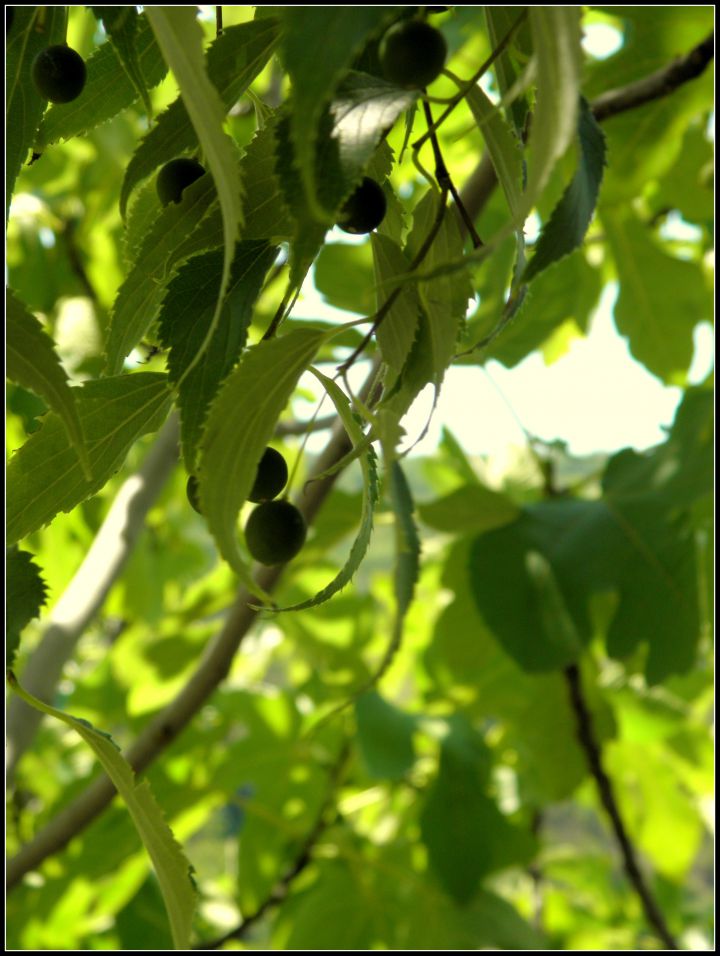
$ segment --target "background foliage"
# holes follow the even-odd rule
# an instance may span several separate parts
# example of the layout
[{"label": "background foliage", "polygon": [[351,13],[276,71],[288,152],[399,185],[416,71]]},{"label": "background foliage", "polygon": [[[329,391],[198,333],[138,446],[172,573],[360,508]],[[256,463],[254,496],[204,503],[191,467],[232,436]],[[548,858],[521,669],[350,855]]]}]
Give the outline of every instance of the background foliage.
[{"label": "background foliage", "polygon": [[[164,949],[174,944],[161,892],[187,893],[189,861],[198,895],[191,940],[197,946],[270,949],[566,949],[709,948],[712,938],[712,380],[689,384],[695,329],[712,318],[712,74],[704,68],[674,78],[666,95],[619,106],[617,97],[707,41],[714,24],[710,7],[451,8],[430,20],[447,38],[449,71],[470,79],[512,28],[507,49],[428,139],[414,164],[412,144],[425,135],[427,115],[418,91],[398,90],[377,74],[377,42],[390,23],[424,8],[224,7],[221,37],[211,8],[158,8],[121,18],[136,8],[16,8],[7,46],[7,488],[9,660],[21,684],[76,720],[45,719],[21,746],[17,733],[32,711],[10,705],[8,947],[18,949]],[[587,330],[601,293],[616,283],[615,324],[638,362],[684,395],[662,445],[581,459],[532,438],[507,474],[466,453],[448,428],[432,458],[399,456],[404,415],[424,386],[439,390],[449,365],[517,364],[537,350],[549,361]],[[269,441],[295,466],[291,492],[313,518],[306,546],[286,570],[257,578],[284,613],[247,609],[261,600],[238,525],[258,458]],[[45,109],[28,80],[31,57],[66,32],[88,64],[88,84],[78,101]],[[341,204],[365,173],[384,184],[389,212],[376,234],[352,243],[331,228]],[[359,348],[370,325],[351,324],[385,307],[386,315],[351,371],[367,370],[378,349],[385,393],[355,402],[334,371]],[[189,187],[181,204],[162,209],[154,188],[158,167],[182,153],[202,157],[211,173]],[[67,823],[97,771],[88,742],[127,788],[122,797],[80,825]],[[301,430],[320,384],[348,439],[329,438],[327,455],[308,455]],[[348,321],[294,319],[288,304],[306,278]],[[449,211],[439,219],[443,164],[474,214],[479,246]],[[619,45],[607,58],[584,53],[581,30],[600,25],[614,30]],[[193,700],[204,662],[223,642],[236,644]],[[192,510],[184,493],[188,473],[199,473],[204,518]],[[134,789],[107,733],[147,781]],[[470,184],[484,153],[491,159],[482,200]],[[456,97],[458,85],[447,75],[431,85],[433,97]],[[627,853],[637,861],[651,904],[640,902]],[[626,846],[606,816],[610,805],[623,821]],[[522,226],[533,211],[540,238],[527,241]],[[305,480],[338,464],[333,484]],[[142,844],[128,810],[147,820]],[[129,500],[120,531],[108,519]]]}]

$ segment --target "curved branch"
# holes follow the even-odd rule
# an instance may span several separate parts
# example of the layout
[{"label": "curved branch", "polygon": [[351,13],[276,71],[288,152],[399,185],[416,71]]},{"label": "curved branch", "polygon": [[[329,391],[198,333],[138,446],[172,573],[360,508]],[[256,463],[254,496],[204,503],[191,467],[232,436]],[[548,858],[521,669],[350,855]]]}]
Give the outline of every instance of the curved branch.
[{"label": "curved branch", "polygon": [[668,949],[677,951],[678,945],[665,923],[664,917],[651,893],[639,868],[635,850],[625,828],[613,790],[611,781],[603,769],[601,750],[594,734],[591,715],[583,694],[578,666],[573,664],[567,667],[564,673],[568,685],[572,707],[576,717],[578,739],[587,759],[591,773],[596,782],[602,804],[609,817],[622,854],[624,868],[629,879],[639,896],[647,919]]},{"label": "curved branch", "polygon": [[[258,614],[254,606],[255,598],[245,588],[241,588],[222,628],[189,680],[172,702],[152,720],[126,752],[126,758],[137,774],[145,769],[171,742],[192,719],[229,672],[235,654]],[[64,847],[110,804],[116,792],[108,778],[104,774],[91,782],[76,799],[57,814],[46,826],[6,864],[7,890],[11,889],[30,871]],[[341,472],[326,477],[307,482],[301,499],[297,503],[309,526]],[[324,451],[315,465],[314,474],[320,476],[347,454],[352,445],[339,421]],[[272,592],[280,578],[285,566],[260,569],[256,578],[258,585],[267,592]],[[367,399],[375,380],[376,363],[373,367],[360,395]]]},{"label": "curved branch", "polygon": [[[30,693],[44,701],[51,702],[64,665],[72,655],[78,640],[102,606],[109,591],[120,575],[144,526],[146,515],[156,500],[176,464],[179,429],[177,416],[173,414],[166,422],[138,471],[124,482],[116,496],[82,563],[50,614],[40,643],[26,663],[21,675],[21,683]],[[7,775],[11,777],[19,759],[30,745],[43,715],[13,695],[9,701],[7,717]]]}]

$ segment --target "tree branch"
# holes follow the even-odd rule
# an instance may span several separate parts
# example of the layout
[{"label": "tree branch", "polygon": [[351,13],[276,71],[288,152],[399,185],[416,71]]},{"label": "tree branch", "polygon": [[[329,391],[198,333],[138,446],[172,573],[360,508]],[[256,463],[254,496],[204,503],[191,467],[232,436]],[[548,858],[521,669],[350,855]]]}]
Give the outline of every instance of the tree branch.
[{"label": "tree branch", "polygon": [[[126,752],[125,757],[138,774],[152,763],[191,720],[227,675],[239,646],[256,618],[255,597],[245,589],[241,588],[222,628],[189,680],[172,702],[152,720]],[[6,865],[7,890],[14,888],[25,874],[39,866],[46,858],[60,851],[110,804],[116,793],[111,781],[103,774],[92,781],[78,797],[61,811],[27,844]],[[338,473],[307,482],[300,500],[296,501],[309,526],[338,478]],[[313,474],[320,476],[347,454],[352,447],[341,422],[337,422],[327,446],[316,463]],[[257,575],[257,584],[267,592],[272,592],[280,578],[285,566],[262,568]],[[360,394],[366,400],[373,386],[377,366],[375,362]]]},{"label": "tree branch", "polygon": [[574,664],[567,667],[564,673],[568,685],[572,707],[576,717],[578,739],[587,759],[591,773],[596,782],[602,804],[609,817],[622,854],[624,868],[629,879],[639,896],[647,919],[669,950],[678,950],[678,945],[665,923],[664,917],[646,884],[638,864],[635,850],[624,826],[610,780],[603,768],[600,747],[594,735],[591,715],[583,694],[578,666]]},{"label": "tree branch", "polygon": [[[144,526],[146,515],[156,500],[177,462],[179,431],[177,415],[173,414],[166,422],[138,471],[123,483],[82,563],[50,614],[41,641],[27,662],[21,674],[21,683],[33,695],[47,702],[51,702],[64,665],[72,655],[78,640],[102,606],[110,589],[121,574]],[[12,776],[18,761],[30,745],[43,715],[13,694],[8,704],[6,757],[8,779]]]},{"label": "tree branch", "polygon": [[[591,103],[591,109],[597,121],[603,121],[626,111],[667,96],[679,87],[701,75],[714,56],[714,38],[711,34],[686,54],[649,76],[621,88],[602,94]],[[469,178],[460,193],[464,206],[472,219],[476,220],[498,183],[490,157],[487,153]]]}]

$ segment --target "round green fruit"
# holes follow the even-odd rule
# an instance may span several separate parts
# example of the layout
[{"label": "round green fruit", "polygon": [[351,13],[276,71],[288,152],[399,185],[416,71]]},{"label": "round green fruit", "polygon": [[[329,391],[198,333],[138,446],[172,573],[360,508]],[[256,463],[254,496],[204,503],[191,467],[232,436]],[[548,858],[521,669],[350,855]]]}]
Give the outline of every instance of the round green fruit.
[{"label": "round green fruit", "polygon": [[353,234],[362,234],[369,233],[380,225],[386,214],[387,205],[385,196],[381,186],[375,181],[368,177],[364,177],[361,183],[346,201],[341,209],[337,224],[343,231]]},{"label": "round green fruit", "polygon": [[187,158],[178,158],[169,162],[161,168],[157,178],[157,192],[161,202],[165,206],[172,202],[179,203],[184,189],[205,174],[205,168],[195,160]]},{"label": "round green fruit", "polygon": [[432,82],[441,72],[444,66],[447,53],[447,45],[442,33],[422,20],[408,20],[394,25],[384,35],[380,48],[380,60],[385,78],[396,85],[408,89],[423,88]]},{"label": "round green fruit", "polygon": [[65,45],[53,45],[39,52],[32,63],[31,73],[33,82],[38,92],[46,99],[53,103],[62,104],[75,100],[83,90],[86,80],[86,68],[84,60],[76,51]]},{"label": "round green fruit", "polygon": [[186,486],[186,494],[189,502],[192,507],[198,514],[203,514],[200,505],[198,489],[198,480],[195,476],[191,475],[188,479]]},{"label": "round green fruit", "polygon": [[268,447],[260,460],[254,483],[248,497],[251,502],[258,503],[275,498],[285,486],[288,479],[288,469],[284,457],[274,448]]},{"label": "round green fruit", "polygon": [[295,506],[282,499],[259,504],[252,512],[245,526],[245,536],[248,549],[253,558],[264,565],[270,566],[282,564],[294,558],[301,550],[305,541],[307,529],[303,516]]}]

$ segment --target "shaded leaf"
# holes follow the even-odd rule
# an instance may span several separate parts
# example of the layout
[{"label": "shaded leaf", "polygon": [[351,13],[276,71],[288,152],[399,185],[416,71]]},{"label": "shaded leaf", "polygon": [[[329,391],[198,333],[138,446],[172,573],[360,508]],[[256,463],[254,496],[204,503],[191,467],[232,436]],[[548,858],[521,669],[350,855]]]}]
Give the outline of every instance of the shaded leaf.
[{"label": "shaded leaf", "polygon": [[77,389],[76,400],[80,422],[86,441],[93,477],[92,482],[85,478],[74,448],[70,445],[63,422],[56,413],[49,413],[43,420],[42,427],[11,457],[6,474],[8,493],[7,522],[7,540],[10,545],[48,523],[60,511],[68,511],[100,490],[121,465],[130,447],[140,437],[159,428],[168,413],[171,399],[165,375],[156,373],[136,373],[86,383]]},{"label": "shaded leaf", "polygon": [[41,324],[8,288],[6,292],[6,326],[7,346],[6,371],[8,378],[29,389],[44,399],[49,407],[61,417],[67,431],[68,438],[78,454],[86,477],[91,479],[90,464],[75,400],[75,395],[68,382],[66,374],[54,349],[52,340],[45,332]]},{"label": "shaded leaf", "polygon": [[22,631],[31,620],[39,616],[41,609],[47,598],[47,588],[41,574],[41,570],[33,559],[33,554],[19,549],[16,545],[6,550],[6,669],[11,668],[18,648]]},{"label": "shaded leaf", "polygon": [[113,47],[117,57],[142,101],[148,117],[152,116],[152,108],[136,45],[136,31],[139,24],[139,15],[136,7],[91,7],[96,18],[102,21],[109,40]]},{"label": "shaded leaf", "polygon": [[421,519],[427,525],[443,532],[470,533],[484,531],[510,523],[519,516],[520,510],[511,499],[476,482],[457,489],[439,500],[419,505],[418,509]]},{"label": "shaded leaf", "polygon": [[359,749],[368,772],[372,777],[399,781],[413,767],[415,755],[412,737],[415,725],[415,719],[387,702],[374,690],[362,695],[355,703]]}]

